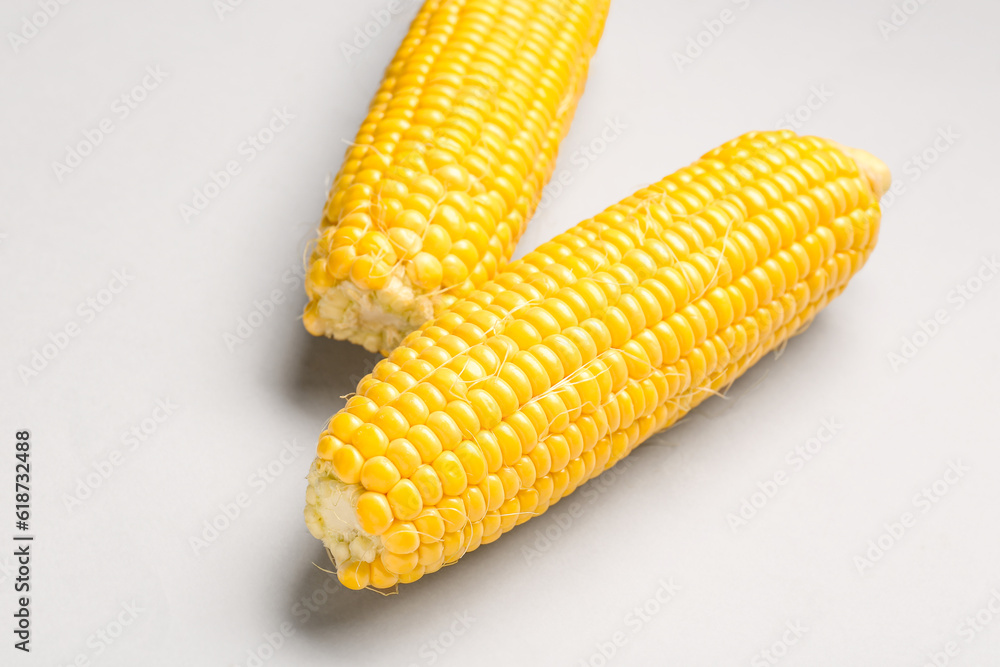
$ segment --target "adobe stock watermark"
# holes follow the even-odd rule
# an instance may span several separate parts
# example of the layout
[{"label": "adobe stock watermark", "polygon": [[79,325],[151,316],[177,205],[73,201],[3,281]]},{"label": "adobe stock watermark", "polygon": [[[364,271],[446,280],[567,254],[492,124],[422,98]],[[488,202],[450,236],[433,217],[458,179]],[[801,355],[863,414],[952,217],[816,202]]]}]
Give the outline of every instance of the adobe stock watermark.
[{"label": "adobe stock watermark", "polygon": [[63,7],[69,4],[72,0],[36,0],[38,10],[22,17],[19,29],[15,32],[10,30],[7,34],[8,40],[15,55],[44,29],[60,12]]},{"label": "adobe stock watermark", "polygon": [[911,503],[913,510],[906,510],[893,519],[883,524],[883,531],[876,537],[868,541],[866,548],[861,554],[854,556],[853,562],[858,572],[862,575],[885,557],[888,552],[916,525],[919,518],[932,510],[965,476],[972,469],[960,460],[956,459],[948,462],[948,468],[935,480],[921,489],[912,496]]},{"label": "adobe stock watermark", "polygon": [[752,5],[753,0],[731,0],[731,4],[735,5],[736,9],[726,8],[720,11],[717,16],[702,22],[703,29],[688,38],[684,49],[680,51],[674,51],[672,57],[678,71],[682,73],[711,48],[724,33],[728,26],[735,24],[741,13]]},{"label": "adobe stock watermark", "polygon": [[834,97],[834,93],[827,88],[825,84],[810,86],[808,97],[801,104],[778,120],[774,128],[780,131],[784,129],[798,131],[804,127],[817,111],[823,108],[828,101]]},{"label": "adobe stock watermark", "polygon": [[68,513],[71,513],[92,497],[103,485],[109,481],[117,469],[125,462],[129,455],[135,452],[158,431],[161,426],[181,407],[168,398],[156,398],[153,408],[147,416],[121,434],[120,440],[121,446],[113,448],[108,454],[91,463],[90,470],[85,474],[77,477],[73,492],[63,494],[62,502]]},{"label": "adobe stock watermark", "polygon": [[216,14],[220,22],[224,21],[227,15],[232,13],[244,4],[244,0],[213,0],[212,7]]},{"label": "adobe stock watermark", "polygon": [[[251,338],[257,329],[263,326],[286,301],[285,291],[278,289],[273,289],[264,299],[254,300],[251,310],[245,315],[238,318],[236,326],[233,331],[227,331],[223,333],[223,340],[227,348],[231,352]],[[298,277],[294,274],[290,274],[288,279],[293,280]]]},{"label": "adobe stock watermark", "polygon": [[893,34],[900,31],[905,27],[912,17],[916,15],[930,0],[904,0],[901,2],[893,5],[891,12],[887,18],[879,19],[877,27],[884,41],[888,41]]},{"label": "adobe stock watermark", "polygon": [[12,559],[8,555],[0,554],[0,584],[4,583],[15,574],[18,572]]},{"label": "adobe stock watermark", "polygon": [[945,297],[949,307],[938,308],[928,319],[918,321],[916,331],[902,337],[899,347],[887,353],[887,360],[893,372],[898,372],[900,368],[910,363],[951,321],[952,316],[971,302],[1000,272],[1000,265],[995,254],[989,257],[982,257],[980,263],[970,277],[956,285]]},{"label": "adobe stock watermark", "polygon": [[756,653],[751,660],[751,667],[768,667],[778,664],[787,656],[791,648],[797,644],[809,629],[797,620],[788,620],[780,638]]},{"label": "adobe stock watermark", "polygon": [[629,126],[616,115],[615,117],[606,119],[603,129],[595,137],[575,150],[570,156],[570,162],[573,168],[563,168],[554,173],[544,191],[537,207],[538,212],[543,211],[561,196],[565,189],[575,181],[576,177],[583,173],[607,151],[610,145],[616,142]]},{"label": "adobe stock watermark", "polygon": [[926,147],[906,160],[899,171],[893,170],[894,174],[901,172],[902,176],[894,177],[889,190],[885,192],[880,201],[880,206],[883,212],[889,209],[917,183],[945,154],[951,150],[962,136],[950,126],[937,128],[935,136]]},{"label": "adobe stock watermark", "polygon": [[341,40],[339,47],[348,64],[353,64],[353,60],[363,52],[382,32],[393,20],[397,16],[405,11],[408,7],[416,4],[417,0],[390,0],[385,6],[370,12],[371,19],[367,21],[362,25],[355,27],[350,42]]},{"label": "adobe stock watermark", "polygon": [[301,457],[306,450],[293,439],[284,442],[281,451],[266,464],[258,468],[248,476],[246,484],[249,488],[239,492],[231,499],[219,505],[217,513],[203,521],[202,527],[198,534],[189,537],[188,543],[195,556],[199,556],[237,522],[247,508],[251,506],[254,499],[263,493]]},{"label": "adobe stock watermark", "polygon": [[423,665],[429,667],[436,664],[448,650],[452,648],[462,636],[466,634],[476,621],[475,617],[468,611],[460,613],[453,613],[453,619],[448,626],[431,639],[422,643],[417,651],[421,662],[411,662],[407,667],[419,667]]},{"label": "adobe stock watermark", "polygon": [[80,651],[70,663],[59,663],[59,667],[94,667],[98,665],[107,664],[106,658],[101,658],[124,633],[136,623],[140,616],[146,612],[146,608],[139,606],[136,600],[121,603],[120,609],[114,616],[86,638],[85,643],[85,650]]},{"label": "adobe stock watermark", "polygon": [[233,663],[233,667],[260,667],[271,660],[277,653],[296,632],[296,628],[289,622],[285,620],[275,630],[261,635],[261,641],[246,651],[246,660],[241,663]]},{"label": "adobe stock watermark", "polygon": [[548,524],[544,529],[536,528],[532,544],[521,546],[521,553],[530,568],[562,538],[585,512],[587,507],[591,506],[617,482],[633,464],[631,457],[625,459],[595,478],[582,485],[572,496],[572,502],[565,506],[561,503],[546,513]]},{"label": "adobe stock watermark", "polygon": [[624,615],[622,622],[623,628],[616,631],[606,638],[595,643],[593,652],[586,658],[578,660],[577,667],[604,667],[610,663],[624,646],[644,629],[678,594],[681,588],[672,578],[658,580],[658,586],[652,595]]},{"label": "adobe stock watermark", "polygon": [[245,166],[252,162],[275,141],[278,135],[287,129],[296,116],[284,108],[273,109],[271,117],[261,128],[249,135],[239,143],[236,149],[237,156],[229,160],[218,170],[210,170],[208,180],[193,189],[193,195],[190,201],[179,204],[178,210],[183,221],[188,223],[201,214],[231,185],[235,177],[241,174]]},{"label": "adobe stock watermark", "polygon": [[822,420],[821,424],[812,437],[790,449],[784,457],[786,467],[776,470],[770,477],[757,483],[757,490],[742,498],[739,507],[726,515],[726,521],[734,533],[749,523],[778,493],[779,489],[787,484],[795,473],[801,470],[821,452],[825,445],[829,444],[844,427],[834,416]]},{"label": "adobe stock watermark", "polygon": [[[420,665],[435,665],[473,626],[478,621],[470,611],[466,610],[460,613],[455,612],[445,627],[417,648],[418,661],[409,663],[408,667],[420,667]],[[293,604],[290,610],[292,617],[298,626],[304,625],[334,596],[343,591],[343,588],[335,576],[326,576],[323,581],[312,593],[303,596]],[[247,661],[248,667],[257,667],[257,663]]]},{"label": "adobe stock watermark", "polygon": [[59,183],[81,166],[119,125],[128,118],[149,98],[150,93],[158,88],[169,75],[156,65],[146,67],[144,76],[138,83],[117,97],[109,106],[110,113],[95,124],[81,131],[82,138],[75,143],[66,145],[62,161],[53,161],[52,166],[53,172]]},{"label": "adobe stock watermark", "polygon": [[[222,339],[230,353],[234,352],[245,343],[270,320],[274,315],[287,301],[287,296],[290,291],[297,290],[303,285],[306,273],[305,263],[299,259],[282,273],[276,284],[263,296],[253,301],[249,310],[238,317],[234,328],[223,332]],[[311,244],[316,238],[315,227],[310,223],[306,232],[300,237],[297,247],[297,256],[302,257],[307,255]]]},{"label": "adobe stock watermark", "polygon": [[114,302],[118,296],[134,279],[127,267],[114,271],[106,286],[79,303],[75,310],[77,317],[69,320],[57,330],[48,334],[48,341],[30,352],[28,361],[19,365],[17,371],[22,382],[26,387],[32,379],[39,376],[69,345],[71,341],[81,334],[85,327],[90,324]]},{"label": "adobe stock watermark", "polygon": [[993,588],[989,593],[988,599],[977,609],[962,620],[957,627],[955,633],[958,637],[947,642],[937,650],[925,652],[926,660],[921,667],[946,667],[951,664],[953,659],[961,654],[964,647],[969,645],[993,624],[1000,614],[1000,586]]}]

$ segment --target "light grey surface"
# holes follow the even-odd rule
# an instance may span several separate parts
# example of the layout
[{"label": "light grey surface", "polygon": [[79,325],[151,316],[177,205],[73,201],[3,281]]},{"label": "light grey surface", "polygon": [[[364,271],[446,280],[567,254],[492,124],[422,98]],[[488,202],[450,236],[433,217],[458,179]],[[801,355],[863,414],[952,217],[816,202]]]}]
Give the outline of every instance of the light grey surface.
[{"label": "light grey surface", "polygon": [[[32,0],[7,0],[0,11],[0,154],[0,297],[3,401],[0,405],[0,608],[3,664],[149,666],[245,665],[274,632],[289,631],[266,665],[600,665],[599,645],[623,633],[610,665],[770,665],[760,652],[788,638],[781,665],[922,665],[954,641],[952,665],[995,665],[1000,655],[1000,616],[975,633],[965,619],[1000,603],[1000,453],[997,433],[1000,279],[986,281],[970,301],[955,296],[1000,249],[996,193],[1000,7],[987,1],[896,2],[915,12],[898,31],[882,35],[878,22],[892,20],[894,2],[672,2],[616,0],[581,104],[556,169],[570,183],[534,219],[519,254],[744,131],[772,128],[821,90],[800,129],[865,148],[884,158],[906,189],[885,211],[879,248],[848,291],[778,358],[769,357],[733,388],[729,400],[712,399],[677,427],[642,446],[612,483],[583,490],[548,513],[391,598],[329,586],[324,553],[302,524],[305,476],[321,426],[376,357],[348,345],[310,338],[299,322],[301,253],[324,201],[328,182],[417,6],[411,1],[349,63],[341,47],[389,2],[246,1],[220,18],[211,0],[69,2],[16,52],[9,35],[39,8]],[[33,653],[26,657],[11,649],[14,431],[31,428],[33,441]],[[232,159],[242,169],[204,211],[186,223],[178,208]],[[114,130],[60,183],[52,165],[106,117]],[[679,69],[673,57],[725,8],[734,18],[693,63]],[[726,518],[779,471],[789,476],[746,525],[734,529]],[[239,144],[268,123],[275,108],[295,116],[252,161]],[[80,329],[36,377],[18,372],[70,322]],[[205,549],[190,542],[243,493],[250,503]],[[906,511],[914,520],[870,568],[856,561]],[[126,118],[115,100],[142,83],[147,66],[167,75]],[[786,454],[815,436],[830,418],[838,431],[801,470]],[[934,504],[917,497],[955,464],[968,468]],[[232,342],[241,320],[266,300],[278,301],[246,340]],[[940,131],[957,137],[925,172],[911,160],[933,146]],[[578,151],[599,138],[610,121],[622,128],[593,161]],[[916,335],[919,352],[896,369],[888,356]],[[130,623],[109,646],[98,637],[120,617]],[[938,310],[947,318],[928,339],[915,334]],[[663,579],[680,587],[668,603],[653,602]],[[100,482],[78,506],[66,502],[87,480]],[[119,294],[103,293],[118,270],[131,277]],[[149,421],[160,399],[176,405],[160,424]],[[123,437],[134,426],[149,432],[143,441]],[[112,297],[99,313],[80,303]]]}]

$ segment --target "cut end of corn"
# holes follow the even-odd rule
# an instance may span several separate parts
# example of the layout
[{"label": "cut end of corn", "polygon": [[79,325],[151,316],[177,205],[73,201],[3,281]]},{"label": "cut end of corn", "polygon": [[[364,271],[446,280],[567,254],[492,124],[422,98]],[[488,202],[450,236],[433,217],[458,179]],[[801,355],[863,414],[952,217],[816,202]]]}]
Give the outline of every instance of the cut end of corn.
[{"label": "cut end of corn", "polygon": [[846,288],[851,277],[864,266],[877,241],[881,217],[878,199],[888,185],[888,169],[872,156],[817,138],[782,131],[746,134],[706,154],[701,160],[638,192],[539,247],[411,333],[363,379],[343,410],[333,416],[321,437],[307,492],[306,523],[332,554],[340,581],[350,588],[390,588],[434,572],[536,516],[618,462],[655,433],[673,424],[705,399],[725,389],[760,358],[785,343]]},{"label": "cut end of corn", "polygon": [[350,280],[340,281],[323,290],[316,290],[319,296],[307,306],[303,318],[306,329],[313,335],[345,340],[363,346],[370,352],[387,352],[397,346],[404,335],[417,328],[432,317],[435,309],[432,295],[425,294],[410,281],[400,266],[389,271],[382,287],[378,289],[360,287]]},{"label": "cut end of corn", "polygon": [[[381,553],[381,545],[377,537],[365,532],[358,523],[357,510],[358,499],[363,491],[358,485],[348,485],[338,480],[332,470],[332,463],[318,459],[313,465],[308,477],[307,504],[304,513],[307,526],[311,534],[324,544],[331,560],[336,566],[342,582],[352,588],[363,588],[369,584],[358,579],[357,564],[353,570],[347,567],[351,563],[372,563]],[[344,579],[348,572],[354,572],[353,579]]]},{"label": "cut end of corn", "polygon": [[601,35],[610,0],[434,0],[425,3],[392,61],[330,192],[318,241],[307,268],[305,286],[309,301],[302,320],[310,333],[354,342],[387,354],[408,333],[488,281],[508,262],[554,168],[558,145],[568,128],[583,88],[589,64]]}]

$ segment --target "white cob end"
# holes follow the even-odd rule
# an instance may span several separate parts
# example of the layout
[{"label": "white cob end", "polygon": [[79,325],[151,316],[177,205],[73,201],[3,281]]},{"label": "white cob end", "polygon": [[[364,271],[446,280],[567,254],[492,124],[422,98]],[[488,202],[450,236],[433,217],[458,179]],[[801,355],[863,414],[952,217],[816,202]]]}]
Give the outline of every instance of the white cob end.
[{"label": "white cob end", "polygon": [[370,563],[377,558],[381,549],[381,541],[360,528],[356,511],[357,499],[364,490],[357,484],[346,484],[336,479],[330,462],[318,458],[310,469],[304,514],[307,527],[313,536],[321,540],[338,568],[351,560],[358,560]]},{"label": "white cob end", "polygon": [[350,280],[339,281],[321,294],[318,303],[318,318],[306,323],[311,333],[348,341],[364,346],[368,351],[386,353],[397,346],[405,335],[416,329],[433,316],[434,309],[431,295],[426,294],[413,285],[400,264],[394,271],[385,286],[377,290],[360,288]]}]

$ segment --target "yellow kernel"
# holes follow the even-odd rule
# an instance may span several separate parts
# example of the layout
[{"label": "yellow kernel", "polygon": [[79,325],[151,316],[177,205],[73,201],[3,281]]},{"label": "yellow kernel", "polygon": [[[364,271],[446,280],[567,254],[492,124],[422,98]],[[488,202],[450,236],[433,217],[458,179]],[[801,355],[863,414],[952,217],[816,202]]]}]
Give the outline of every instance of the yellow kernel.
[{"label": "yellow kernel", "polygon": [[579,371],[573,376],[571,381],[579,396],[583,413],[589,414],[595,411],[602,401],[602,396],[600,384],[591,371],[585,368]]},{"label": "yellow kernel", "polygon": [[410,478],[418,490],[425,506],[433,505],[439,502],[443,495],[443,490],[441,481],[435,469],[431,465],[425,464],[417,468]]},{"label": "yellow kernel", "polygon": [[360,590],[369,585],[370,575],[370,568],[369,563],[362,561],[352,561],[337,569],[338,580],[346,587],[353,590]]},{"label": "yellow kernel", "polygon": [[465,397],[466,389],[465,383],[459,375],[454,370],[447,368],[436,368],[427,379],[428,382],[440,391],[441,395],[447,400],[460,399]]},{"label": "yellow kernel", "polygon": [[448,232],[450,237],[461,237],[463,228],[466,223],[461,214],[453,207],[447,204],[441,204],[435,210],[431,220],[433,224],[438,225]]},{"label": "yellow kernel", "polygon": [[380,408],[372,418],[371,423],[382,431],[389,440],[397,439],[405,435],[410,425],[405,417],[396,409],[392,407],[386,406]]},{"label": "yellow kernel", "polygon": [[527,520],[536,515],[535,510],[537,508],[539,500],[539,494],[537,490],[533,488],[525,488],[518,491],[515,497],[517,498],[519,509],[519,515],[516,519],[516,523],[522,523]]},{"label": "yellow kernel", "polygon": [[519,459],[522,453],[520,440],[514,428],[508,422],[503,422],[494,429],[494,433],[502,456],[503,464],[509,466]]},{"label": "yellow kernel", "polygon": [[463,261],[453,254],[448,254],[441,260],[442,272],[442,284],[446,286],[456,285],[464,281],[469,276],[469,269]]},{"label": "yellow kernel", "polygon": [[333,465],[334,471],[342,483],[353,484],[359,482],[362,468],[365,461],[364,458],[354,446],[346,445],[337,449],[333,456]]},{"label": "yellow kernel", "polygon": [[551,459],[551,466],[553,470],[562,470],[569,462],[571,458],[568,441],[561,435],[553,435],[546,439],[545,444]]},{"label": "yellow kernel", "polygon": [[451,450],[458,446],[462,439],[462,431],[456,422],[447,412],[439,411],[430,414],[426,423],[428,427],[434,434],[437,438],[442,448],[446,450]]},{"label": "yellow kernel", "polygon": [[[389,240],[395,253],[400,257],[404,259],[412,259],[421,251],[421,239],[419,234],[415,231],[402,227],[395,227],[389,230]],[[414,213],[411,211],[406,211],[404,215]]]},{"label": "yellow kernel", "polygon": [[329,429],[335,437],[345,442],[351,442],[354,434],[364,423],[362,419],[348,412],[340,412],[332,418],[329,425]]},{"label": "yellow kernel", "polygon": [[[552,464],[551,457],[544,442],[539,442],[529,455],[529,459],[531,463],[533,471],[536,477],[542,477],[549,473]],[[525,481],[522,478],[522,483]]]},{"label": "yellow kernel", "polygon": [[330,435],[326,435],[320,438],[317,448],[317,456],[322,459],[327,460],[332,460],[335,452],[345,444],[339,439]]},{"label": "yellow kernel", "polygon": [[554,385],[564,379],[569,372],[564,368],[558,355],[546,344],[540,344],[531,348],[530,353],[539,363],[546,373],[551,384]]},{"label": "yellow kernel", "polygon": [[601,319],[594,318],[590,318],[581,323],[581,328],[584,329],[593,341],[595,348],[595,354],[599,355],[611,347],[611,332]]},{"label": "yellow kernel", "polygon": [[[446,407],[445,412],[454,422],[458,427],[462,437],[466,438],[470,438],[480,430],[481,424],[476,412],[470,403],[466,401],[455,400],[448,403]],[[452,447],[444,447],[447,449],[452,449]]]},{"label": "yellow kernel", "polygon": [[531,462],[531,459],[526,456],[523,456],[516,461],[512,467],[516,473],[522,489],[534,485],[537,476],[535,473],[535,464]]},{"label": "yellow kernel", "polygon": [[611,307],[604,314],[603,321],[610,333],[610,342],[612,347],[618,348],[631,338],[632,334],[631,325],[623,312],[618,307]]},{"label": "yellow kernel", "polygon": [[517,346],[521,350],[527,350],[532,346],[541,342],[542,338],[538,331],[529,323],[524,320],[515,320],[508,325],[503,333],[510,338]]},{"label": "yellow kernel", "polygon": [[546,346],[555,354],[559,361],[564,374],[569,375],[578,369],[583,364],[583,358],[580,352],[572,341],[565,335],[558,334],[549,337],[544,342],[545,347]]},{"label": "yellow kernel", "polygon": [[442,541],[443,549],[443,554],[446,559],[452,558],[460,553],[464,546],[464,537],[459,528],[455,530],[447,532],[444,536]]},{"label": "yellow kernel", "polygon": [[561,393],[550,393],[544,394],[538,398],[534,404],[541,408],[543,415],[542,419],[544,425],[541,431],[556,433],[562,432],[567,426],[570,420],[569,412],[561,398]]},{"label": "yellow kernel", "polygon": [[408,477],[419,467],[422,462],[422,457],[416,447],[406,439],[397,439],[390,442],[385,455],[393,464],[399,472],[402,477]]},{"label": "yellow kernel", "polygon": [[399,395],[390,405],[397,410],[406,425],[407,429],[411,426],[424,423],[429,415],[429,411],[425,403],[414,393],[407,391]]},{"label": "yellow kernel", "polygon": [[407,275],[414,284],[418,287],[429,291],[438,288],[441,284],[443,273],[441,262],[437,257],[427,252],[418,252],[407,266]]},{"label": "yellow kernel", "polygon": [[432,465],[441,483],[441,487],[446,495],[457,495],[463,492],[467,485],[467,475],[461,461],[456,454],[450,451],[443,451],[434,461]]},{"label": "yellow kernel", "polygon": [[418,532],[415,526],[412,522],[405,521],[401,522],[396,522],[380,536],[385,549],[395,554],[408,554],[416,551],[420,545],[420,541]]},{"label": "yellow kernel", "polygon": [[426,253],[440,260],[441,260],[449,253],[452,243],[452,239],[448,232],[442,226],[435,224],[429,224],[425,232],[422,244],[422,254]]},{"label": "yellow kernel", "polygon": [[361,483],[367,490],[387,493],[400,479],[400,473],[386,456],[376,456],[367,460],[361,470]]},{"label": "yellow kernel", "polygon": [[[485,390],[478,388],[469,392],[468,397],[481,429],[490,430],[497,426],[505,415],[495,397]],[[507,394],[499,398],[506,400],[508,415],[518,408],[516,398],[511,391],[505,386]],[[486,383],[491,380],[503,384],[496,377],[486,379]]]},{"label": "yellow kernel", "polygon": [[386,405],[397,397],[400,393],[398,389],[392,385],[386,382],[377,382],[365,392],[365,396],[373,401],[376,406],[382,406]]},{"label": "yellow kernel", "polygon": [[425,463],[430,463],[441,453],[442,449],[441,443],[438,437],[428,426],[422,424],[411,427],[407,433],[407,438],[412,445],[416,448],[421,460]]},{"label": "yellow kernel", "polygon": [[449,533],[460,530],[467,524],[467,517],[463,500],[458,497],[449,497],[439,502],[437,509],[441,517],[445,524],[446,533]]},{"label": "yellow kernel", "polygon": [[402,371],[395,371],[385,381],[392,386],[401,394],[414,386],[418,382],[409,373]]},{"label": "yellow kernel", "polygon": [[393,231],[398,230],[409,232],[415,236],[417,244],[417,250],[419,250],[421,237],[425,230],[427,225],[427,219],[426,214],[421,211],[410,208],[406,208],[397,215],[393,221],[393,225],[389,232],[389,241],[395,246]]},{"label": "yellow kernel", "polygon": [[537,400],[531,401],[523,406],[520,412],[530,423],[535,433],[540,434],[546,433],[549,428],[549,416],[543,406],[542,402],[548,394],[544,394]]},{"label": "yellow kernel", "polygon": [[381,231],[372,231],[367,233],[360,239],[356,245],[356,250],[359,255],[373,255],[391,264],[395,262],[396,257],[388,238]]},{"label": "yellow kernel", "polygon": [[354,434],[352,439],[352,443],[364,458],[369,459],[374,457],[383,455],[385,453],[389,443],[389,439],[384,432],[373,424],[367,423],[361,425]]},{"label": "yellow kernel", "polygon": [[414,483],[407,479],[399,481],[387,494],[390,505],[396,518],[402,520],[408,520],[416,518],[424,508],[421,496]]},{"label": "yellow kernel", "polygon": [[[508,417],[505,421],[514,431],[519,439],[522,450],[526,453],[530,451],[537,443],[539,431],[535,427],[530,418],[522,411],[520,411]],[[527,410],[534,404],[529,403],[522,406],[522,410]]]},{"label": "yellow kernel", "polygon": [[525,511],[530,512],[533,508],[526,510],[522,506],[520,494],[504,502],[497,512],[500,523],[499,529],[503,532],[511,530]]},{"label": "yellow kernel", "polygon": [[433,508],[426,508],[413,520],[422,543],[429,543],[437,541],[441,539],[445,532],[445,524],[437,509]]},{"label": "yellow kernel", "polygon": [[465,507],[466,513],[470,521],[476,522],[482,520],[487,511],[486,501],[481,490],[475,486],[470,486],[462,495],[462,499]]},{"label": "yellow kernel", "polygon": [[466,169],[456,164],[448,164],[438,168],[434,171],[434,175],[444,186],[450,190],[464,192],[470,189],[472,182],[471,177]]},{"label": "yellow kernel", "polygon": [[350,274],[352,265],[355,260],[357,254],[353,246],[345,245],[334,249],[330,254],[327,260],[326,267],[327,273],[333,278],[337,280],[346,280]]},{"label": "yellow kernel", "polygon": [[416,550],[405,554],[396,553],[386,550],[381,553],[380,558],[382,563],[386,570],[401,577],[413,571],[418,565],[419,556]]},{"label": "yellow kernel", "polygon": [[348,400],[344,410],[364,421],[369,420],[377,410],[379,406],[372,400],[364,396],[355,395]]},{"label": "yellow kernel", "polygon": [[380,559],[377,559],[369,564],[369,584],[373,587],[379,589],[389,589],[396,585],[398,581],[397,575],[388,571],[382,563]]},{"label": "yellow kernel", "polygon": [[485,458],[482,451],[478,445],[471,441],[465,441],[454,450],[454,454],[458,459],[463,467],[467,477],[467,483],[471,485],[478,484],[485,478],[488,471]]},{"label": "yellow kernel", "polygon": [[360,527],[366,532],[373,535],[378,535],[385,531],[393,523],[393,514],[388,500],[384,494],[370,491],[366,491],[360,495],[356,509]]},{"label": "yellow kernel", "polygon": [[[522,405],[532,398],[533,390],[529,377],[523,370],[513,363],[503,363],[498,374],[498,379],[504,383],[515,395],[516,405]],[[507,415],[506,408],[508,404],[501,400],[502,392],[497,385],[491,385],[489,390],[500,403],[506,417]]]},{"label": "yellow kernel", "polygon": [[418,562],[422,565],[428,565],[435,562],[443,557],[444,546],[441,541],[426,543],[421,544],[418,550]]},{"label": "yellow kernel", "polygon": [[382,260],[370,255],[362,255],[353,262],[350,273],[351,280],[361,289],[378,290],[385,286],[391,274],[391,266]]}]

